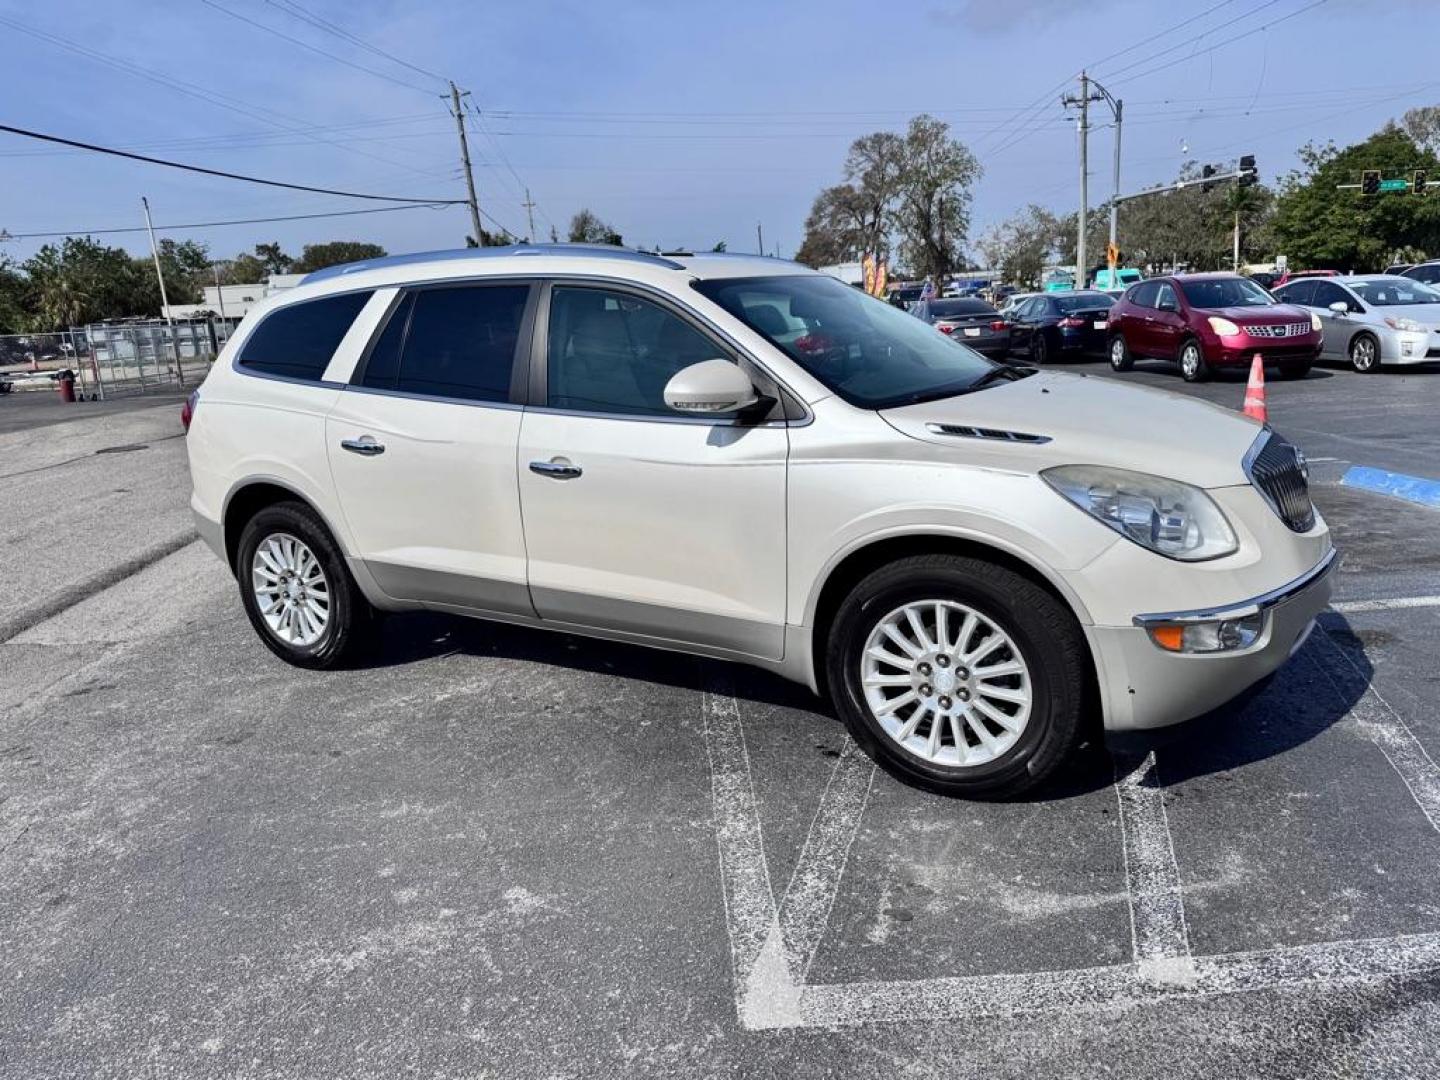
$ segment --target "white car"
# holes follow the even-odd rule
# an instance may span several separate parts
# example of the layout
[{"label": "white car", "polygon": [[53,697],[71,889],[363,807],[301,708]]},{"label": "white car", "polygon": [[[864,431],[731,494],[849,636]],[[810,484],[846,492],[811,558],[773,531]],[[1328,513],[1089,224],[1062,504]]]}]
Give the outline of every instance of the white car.
[{"label": "white car", "polygon": [[1324,338],[1321,359],[1347,362],[1359,373],[1377,372],[1384,365],[1412,365],[1440,360],[1440,290],[1409,277],[1392,275],[1300,278],[1273,291],[1277,301],[1311,308],[1321,320]]},{"label": "white car", "polygon": [[842,282],[772,258],[714,255],[671,257],[558,245],[403,256],[320,271],[249,313],[188,409],[193,508],[200,533],[237,576],[244,609],[266,646],[301,667],[331,667],[352,656],[377,612],[429,608],[757,664],[828,695],[858,742],[900,776],[934,788],[976,796],[1014,795],[1051,775],[1092,723],[1123,741],[1207,712],[1274,671],[1298,647],[1327,601],[1334,548],[1307,494],[1304,458],[1270,429],[1212,404],[1100,379],[1003,367]]}]

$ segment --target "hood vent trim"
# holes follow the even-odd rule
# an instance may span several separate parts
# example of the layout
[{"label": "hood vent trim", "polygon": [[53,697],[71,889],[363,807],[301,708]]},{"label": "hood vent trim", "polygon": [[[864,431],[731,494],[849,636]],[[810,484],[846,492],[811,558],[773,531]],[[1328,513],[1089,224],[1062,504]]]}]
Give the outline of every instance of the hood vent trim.
[{"label": "hood vent trim", "polygon": [[928,423],[925,428],[933,434],[955,437],[1019,443],[1033,445],[1042,445],[1053,441],[1050,436],[1031,433],[954,424]]}]

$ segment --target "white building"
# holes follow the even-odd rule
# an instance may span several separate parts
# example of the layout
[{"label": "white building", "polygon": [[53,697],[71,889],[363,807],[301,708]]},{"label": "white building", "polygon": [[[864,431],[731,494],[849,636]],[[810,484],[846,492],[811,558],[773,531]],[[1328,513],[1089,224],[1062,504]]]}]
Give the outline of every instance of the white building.
[{"label": "white building", "polygon": [[233,319],[241,318],[262,300],[276,293],[296,286],[305,275],[301,274],[270,275],[263,283],[232,284],[203,287],[203,301],[196,304],[168,305],[165,312],[168,317],[176,319],[192,318],[202,313],[211,313]]}]

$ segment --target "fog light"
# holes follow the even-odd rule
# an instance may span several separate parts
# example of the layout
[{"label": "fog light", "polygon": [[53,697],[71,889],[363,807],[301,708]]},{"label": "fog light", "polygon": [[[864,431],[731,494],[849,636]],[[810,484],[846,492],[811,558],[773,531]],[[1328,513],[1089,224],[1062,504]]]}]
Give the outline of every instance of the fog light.
[{"label": "fog light", "polygon": [[1154,644],[1167,651],[1181,653],[1216,653],[1242,650],[1253,644],[1263,630],[1264,614],[1256,614],[1242,618],[1211,621],[1149,628],[1148,632]]}]

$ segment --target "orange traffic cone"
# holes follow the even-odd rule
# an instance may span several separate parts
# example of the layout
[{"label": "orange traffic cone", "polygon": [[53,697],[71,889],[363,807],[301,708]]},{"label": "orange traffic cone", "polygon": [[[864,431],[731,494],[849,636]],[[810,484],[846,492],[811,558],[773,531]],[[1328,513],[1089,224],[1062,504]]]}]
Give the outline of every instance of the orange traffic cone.
[{"label": "orange traffic cone", "polygon": [[1243,410],[1244,415],[1251,417],[1262,423],[1268,423],[1264,378],[1264,369],[1261,354],[1257,352],[1254,357],[1245,396]]}]

